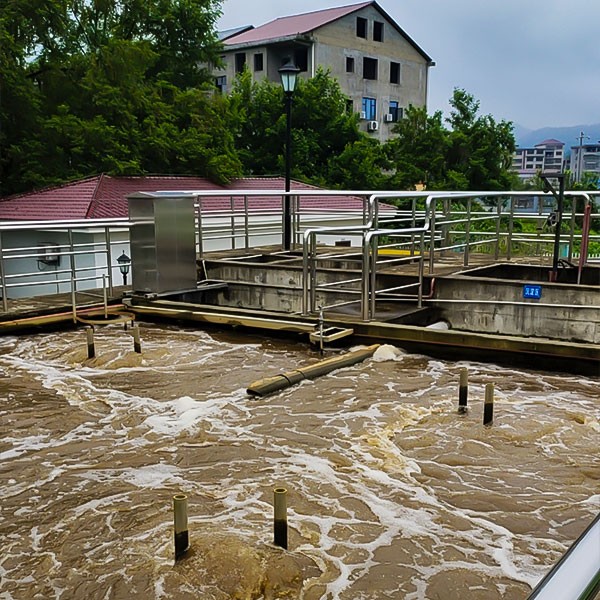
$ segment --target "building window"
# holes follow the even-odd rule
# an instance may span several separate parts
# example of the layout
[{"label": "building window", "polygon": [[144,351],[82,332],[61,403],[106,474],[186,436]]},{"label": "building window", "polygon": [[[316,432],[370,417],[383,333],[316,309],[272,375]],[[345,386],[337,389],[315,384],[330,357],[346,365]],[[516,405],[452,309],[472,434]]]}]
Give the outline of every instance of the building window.
[{"label": "building window", "polygon": [[244,53],[236,53],[235,56],[235,73],[238,74],[243,72],[246,62],[246,54]]},{"label": "building window", "polygon": [[264,66],[263,63],[263,53],[258,53],[254,54],[254,72],[263,71]]},{"label": "building window", "polygon": [[367,120],[376,120],[376,98],[362,97],[362,112],[364,112],[365,118]]},{"label": "building window", "polygon": [[373,36],[373,40],[377,42],[383,42],[384,40],[384,23],[382,22],[374,21]]},{"label": "building window", "polygon": [[392,115],[392,121],[395,122],[402,118],[402,108],[399,107],[399,103],[396,101],[390,101],[389,104],[389,114]]},{"label": "building window", "polygon": [[365,57],[363,60],[363,79],[377,80],[378,76],[377,74],[378,70],[378,61],[379,60]]},{"label": "building window", "polygon": [[361,17],[357,17],[356,24],[356,33],[357,37],[367,39],[367,19]]},{"label": "building window", "polygon": [[345,108],[346,114],[352,114],[354,111],[354,105],[353,100],[348,98],[345,102]]},{"label": "building window", "polygon": [[302,73],[308,71],[308,49],[305,47],[299,48],[294,51],[294,61],[296,65]]},{"label": "building window", "polygon": [[355,68],[355,59],[352,57],[346,57],[346,72],[349,73],[353,73]]},{"label": "building window", "polygon": [[390,83],[395,84],[399,84],[400,82],[400,63],[395,62],[391,62],[390,65]]},{"label": "building window", "polygon": [[215,84],[219,92],[224,93],[226,92],[226,84],[227,80],[226,76],[217,76],[215,80]]}]

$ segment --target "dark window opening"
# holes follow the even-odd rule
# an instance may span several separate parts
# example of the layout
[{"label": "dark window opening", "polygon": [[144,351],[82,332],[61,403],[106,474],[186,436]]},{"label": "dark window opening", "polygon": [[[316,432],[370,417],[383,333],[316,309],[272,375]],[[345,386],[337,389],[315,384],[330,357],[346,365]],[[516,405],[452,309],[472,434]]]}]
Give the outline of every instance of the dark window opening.
[{"label": "dark window opening", "polygon": [[384,40],[384,23],[382,22],[374,21],[373,36],[373,40],[377,42],[383,42]]},{"label": "dark window opening", "polygon": [[378,76],[378,61],[379,60],[365,57],[363,60],[363,78],[371,80],[377,80]]},{"label": "dark window opening", "polygon": [[254,71],[263,71],[264,66],[263,61],[263,53],[257,53],[255,54],[254,55]]},{"label": "dark window opening", "polygon": [[235,72],[236,74],[241,73],[243,72],[246,62],[246,54],[244,53],[236,53],[235,56]]},{"label": "dark window opening", "polygon": [[357,17],[356,24],[356,33],[357,37],[367,39],[367,19],[361,17]]},{"label": "dark window opening", "polygon": [[354,111],[354,104],[353,100],[348,98],[345,102],[345,110],[347,114],[352,114]]},{"label": "dark window opening", "polygon": [[346,57],[346,72],[351,73],[353,73],[355,69],[355,59],[352,57]]},{"label": "dark window opening", "polygon": [[295,64],[302,72],[306,72],[308,69],[308,48],[304,47],[294,50],[294,60]]},{"label": "dark window opening", "polygon": [[390,83],[397,84],[401,83],[400,82],[400,64],[395,62],[391,62],[390,65]]}]

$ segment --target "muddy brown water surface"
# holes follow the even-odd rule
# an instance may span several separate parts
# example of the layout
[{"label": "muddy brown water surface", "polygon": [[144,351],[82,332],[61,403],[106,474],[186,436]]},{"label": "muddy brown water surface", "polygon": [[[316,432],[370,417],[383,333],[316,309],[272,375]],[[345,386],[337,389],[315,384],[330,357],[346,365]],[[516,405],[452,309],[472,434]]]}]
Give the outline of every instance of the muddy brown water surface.
[{"label": "muddy brown water surface", "polygon": [[[319,360],[319,354],[305,344],[225,332],[190,330],[142,324],[142,355],[134,354],[132,337],[116,325],[96,330],[96,359],[88,360],[83,330],[0,339],[0,541],[0,599],[202,598],[207,600],[281,598],[364,600],[371,599],[523,599],[600,510],[600,421],[599,378],[510,369],[490,364],[442,361],[382,346],[371,360],[263,398],[247,397],[246,388],[254,380]],[[183,492],[189,496],[191,555],[174,567],[171,496]],[[272,546],[272,490],[279,485],[288,488],[289,552]],[[491,429],[481,426],[485,383],[496,386],[495,422]],[[460,368],[469,368],[469,414],[456,415]],[[326,350],[326,358],[340,351]]]}]

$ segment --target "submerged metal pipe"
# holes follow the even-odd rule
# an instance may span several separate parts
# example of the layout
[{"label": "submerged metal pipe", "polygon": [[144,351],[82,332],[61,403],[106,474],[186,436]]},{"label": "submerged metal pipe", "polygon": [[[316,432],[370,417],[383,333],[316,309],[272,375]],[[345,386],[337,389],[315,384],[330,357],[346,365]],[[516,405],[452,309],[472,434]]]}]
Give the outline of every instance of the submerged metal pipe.
[{"label": "submerged metal pipe", "polygon": [[487,383],[485,389],[484,412],[483,421],[484,426],[491,426],[493,422],[494,396],[494,383]]},{"label": "submerged metal pipe", "polygon": [[287,488],[274,488],[274,544],[287,550],[288,546],[287,508]]},{"label": "submerged metal pipe", "polygon": [[185,554],[189,547],[188,519],[187,502],[187,496],[183,494],[173,495],[174,527],[175,560],[177,560]]},{"label": "submerged metal pipe", "polygon": [[466,368],[462,368],[460,372],[459,391],[459,397],[458,414],[465,414],[468,410],[467,402],[468,398],[468,372]]}]

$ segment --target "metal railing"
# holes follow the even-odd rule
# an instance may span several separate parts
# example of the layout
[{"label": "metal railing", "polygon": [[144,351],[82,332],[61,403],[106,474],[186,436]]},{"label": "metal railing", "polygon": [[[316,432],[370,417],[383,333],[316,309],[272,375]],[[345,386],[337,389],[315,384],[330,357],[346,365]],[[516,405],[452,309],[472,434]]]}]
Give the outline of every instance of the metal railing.
[{"label": "metal railing", "polygon": [[[315,189],[290,192],[293,224],[292,256],[302,254],[302,310],[304,314],[316,313],[318,301],[325,309],[358,302],[363,319],[374,318],[377,299],[410,299],[422,303],[424,270],[434,275],[437,261],[447,253],[462,252],[464,265],[468,266],[472,251],[479,249],[496,258],[504,256],[508,259],[520,253],[546,260],[555,238],[553,231],[545,226],[549,209],[540,200],[536,212],[521,212],[516,201],[523,196],[553,199],[542,192],[406,192],[328,191]],[[114,262],[115,253],[129,250],[129,219],[99,220],[24,221],[0,223],[0,288],[3,312],[8,311],[8,299],[67,292],[73,295],[100,288],[105,277],[111,295],[120,267]],[[201,257],[214,250],[245,249],[281,244],[283,192],[277,190],[221,192],[192,190],[185,192],[160,192],[168,196],[193,195],[196,205],[196,253]],[[559,238],[565,249],[565,260],[572,260],[580,243],[579,225],[585,206],[598,199],[600,192],[568,192],[564,196],[573,203],[563,214],[563,232]],[[389,267],[408,262],[416,263],[417,280],[406,285],[383,289],[378,274]],[[353,265],[348,276],[323,281],[319,280],[324,262],[342,260]],[[348,236],[358,248],[354,255],[336,248],[319,246],[324,239],[330,241]],[[521,231],[518,224],[532,220],[538,225],[533,232]],[[324,305],[320,293],[337,292],[331,305]],[[591,236],[590,241],[600,241],[600,236]],[[597,207],[592,218],[600,218]]]},{"label": "metal railing", "polygon": [[[336,281],[337,291],[350,295],[349,300],[327,304],[316,296],[318,292],[326,292],[334,286],[318,282],[318,261],[340,258],[328,251],[319,256],[316,251],[316,235],[332,232],[360,235],[362,239],[360,310],[363,320],[374,318],[377,298],[415,300],[418,306],[422,305],[424,262],[427,256],[429,274],[434,274],[436,259],[448,252],[463,252],[463,266],[469,266],[471,250],[478,247],[497,260],[503,255],[509,260],[517,253],[543,258],[549,254],[546,249],[554,245],[556,234],[549,230],[545,233],[543,225],[549,216],[540,200],[536,214],[517,211],[515,200],[520,197],[549,198],[544,192],[440,192],[430,193],[402,192],[398,193],[373,194],[370,199],[369,220],[362,226],[353,229],[317,228],[305,230],[303,249],[303,314],[314,314],[318,307],[329,310],[357,302],[357,290],[352,287],[357,281],[356,276]],[[568,222],[568,232],[560,234],[560,241],[566,245],[565,260],[572,260],[576,243],[581,243],[581,235],[576,232],[576,220],[583,218],[583,212],[577,212],[577,204],[588,205],[600,192],[569,191],[564,195],[572,201],[571,211],[563,211],[563,223]],[[418,262],[417,282],[386,289],[378,287],[377,274],[382,267],[389,267],[404,262]],[[381,199],[400,206],[394,215],[386,215],[379,220],[377,208]],[[519,230],[514,224],[534,219],[538,226],[534,234]],[[408,253],[407,257],[392,259],[385,252]],[[592,236],[589,240],[600,241],[600,236]],[[402,207],[408,200],[410,207]],[[415,290],[413,294],[407,293],[411,288]]]}]

